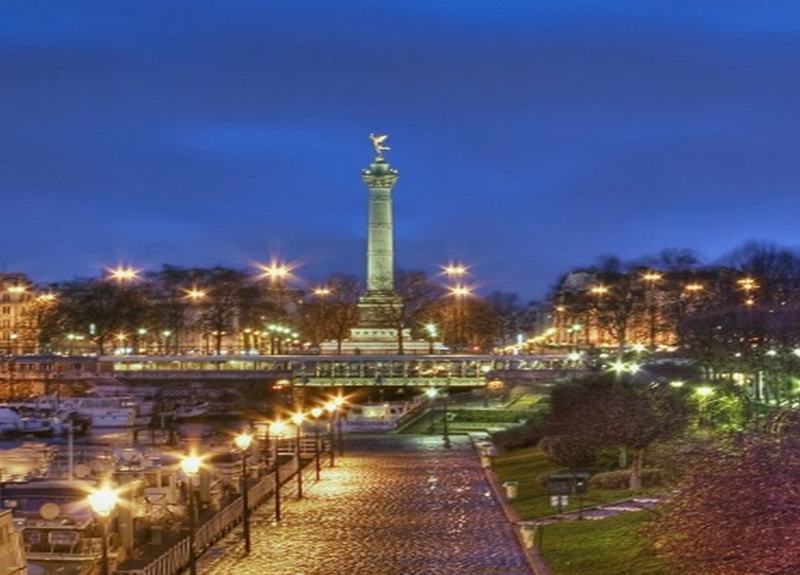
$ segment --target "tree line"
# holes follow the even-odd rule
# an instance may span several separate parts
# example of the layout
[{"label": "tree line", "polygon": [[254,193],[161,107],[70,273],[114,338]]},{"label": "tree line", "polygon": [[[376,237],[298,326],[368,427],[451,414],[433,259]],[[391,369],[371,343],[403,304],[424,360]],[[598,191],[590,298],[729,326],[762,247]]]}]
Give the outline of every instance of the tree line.
[{"label": "tree line", "polygon": [[[364,287],[357,278],[337,272],[315,289],[302,288],[287,281],[273,281],[255,277],[246,271],[219,266],[207,268],[187,268],[165,265],[161,269],[121,282],[105,276],[82,279],[49,286],[53,297],[45,302],[33,301],[25,308],[33,327],[27,337],[35,338],[39,349],[44,352],[75,353],[79,351],[106,354],[115,352],[172,354],[186,351],[217,354],[235,352],[266,353],[313,351],[324,341],[335,341],[340,347],[359,320],[358,301]],[[397,304],[382,311],[382,321],[397,331],[400,352],[409,331],[412,338],[440,341],[455,351],[486,351],[515,337],[516,331],[528,327],[526,309],[514,294],[496,292],[484,297],[474,294],[455,298],[439,280],[419,271],[398,271],[396,278]]]}]

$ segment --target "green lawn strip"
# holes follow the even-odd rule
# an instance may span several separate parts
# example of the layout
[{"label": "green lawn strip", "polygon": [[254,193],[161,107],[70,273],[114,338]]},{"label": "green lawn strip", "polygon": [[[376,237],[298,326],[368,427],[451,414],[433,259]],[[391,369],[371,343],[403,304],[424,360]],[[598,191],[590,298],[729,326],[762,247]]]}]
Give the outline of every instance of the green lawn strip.
[{"label": "green lawn strip", "polygon": [[[429,432],[431,425],[431,414],[428,412],[416,420],[402,431],[403,434],[426,434]],[[434,421],[439,421],[443,418],[443,413],[436,411],[433,415]]]},{"label": "green lawn strip", "polygon": [[518,396],[505,405],[505,409],[509,409],[526,411],[538,406],[539,403],[543,400],[545,396],[540,394],[527,394],[527,393]]},{"label": "green lawn strip", "polygon": [[[536,448],[526,448],[499,455],[495,459],[493,467],[501,482],[516,481],[519,485],[518,496],[512,503],[523,519],[532,519],[553,514],[557,511],[550,504],[550,498],[545,485],[546,476],[564,470],[561,466],[549,460],[542,451]],[[584,498],[584,507],[625,499],[632,496],[632,492],[625,490],[602,490],[590,489]],[[572,496],[564,511],[577,510],[579,506],[578,498]],[[650,493],[649,491],[637,492],[638,495]]]},{"label": "green lawn strip", "polygon": [[[517,422],[518,420],[533,416],[532,412],[512,410],[482,409],[454,409],[450,411],[451,418],[448,425],[450,433],[460,434],[476,431],[484,431],[490,428],[503,427]],[[402,430],[402,434],[428,434],[431,430],[431,415],[427,413]],[[434,434],[441,434],[443,430],[443,410],[436,410],[433,415],[434,423]]]},{"label": "green lawn strip", "polygon": [[625,513],[601,520],[572,521],[544,526],[542,534],[542,554],[554,575],[677,575],[664,562],[654,555],[645,536],[640,532],[643,525],[654,517],[647,511]]}]

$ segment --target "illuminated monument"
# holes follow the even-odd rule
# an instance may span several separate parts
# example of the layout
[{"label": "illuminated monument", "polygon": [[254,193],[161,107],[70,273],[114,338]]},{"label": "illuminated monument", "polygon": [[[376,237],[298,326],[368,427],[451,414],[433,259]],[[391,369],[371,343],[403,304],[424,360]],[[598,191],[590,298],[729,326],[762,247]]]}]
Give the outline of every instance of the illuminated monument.
[{"label": "illuminated monument", "polygon": [[[362,171],[362,178],[369,192],[367,251],[367,291],[359,300],[359,320],[357,326],[351,329],[350,337],[342,345],[342,353],[388,354],[399,352],[399,341],[395,318],[402,313],[402,302],[394,288],[394,245],[392,198],[392,190],[398,178],[398,172],[390,166],[382,154],[390,148],[384,144],[388,136],[370,134],[376,156],[368,168]],[[411,339],[410,330],[404,329],[402,335],[404,352],[415,353],[425,353],[429,350],[430,342]],[[324,353],[336,352],[336,342],[324,342],[321,347]]]}]

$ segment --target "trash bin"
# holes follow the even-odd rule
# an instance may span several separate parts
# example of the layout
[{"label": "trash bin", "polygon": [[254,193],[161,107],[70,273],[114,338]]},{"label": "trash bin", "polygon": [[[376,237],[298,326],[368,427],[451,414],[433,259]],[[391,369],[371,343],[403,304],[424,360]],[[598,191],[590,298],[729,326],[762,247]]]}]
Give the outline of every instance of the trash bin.
[{"label": "trash bin", "polygon": [[516,498],[518,493],[518,482],[514,481],[507,481],[502,484],[505,490],[506,496],[510,501]]},{"label": "trash bin", "polygon": [[536,540],[536,536],[537,526],[533,525],[520,525],[520,531],[522,538],[523,544],[526,549],[530,549],[534,548]]}]

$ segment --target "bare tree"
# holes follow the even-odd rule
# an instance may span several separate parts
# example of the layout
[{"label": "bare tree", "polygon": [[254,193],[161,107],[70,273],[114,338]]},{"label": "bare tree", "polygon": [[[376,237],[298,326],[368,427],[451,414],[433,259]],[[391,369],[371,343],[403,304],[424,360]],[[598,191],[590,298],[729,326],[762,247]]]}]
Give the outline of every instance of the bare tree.
[{"label": "bare tree", "polygon": [[689,575],[793,575],[800,572],[800,548],[795,543],[795,535],[800,529],[800,491],[797,487],[797,479],[800,475],[800,446],[796,440],[749,436],[719,443],[715,449],[702,451],[694,455],[688,472],[678,484],[657,522],[653,522],[652,533],[656,539],[658,548],[672,560],[682,573]]}]

